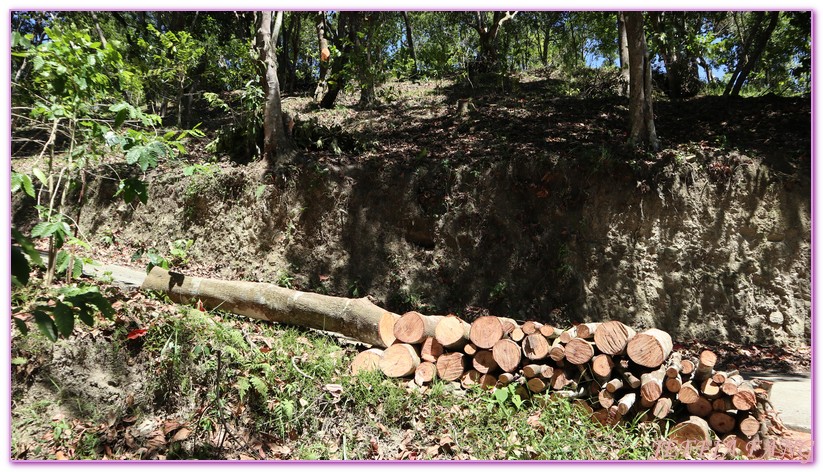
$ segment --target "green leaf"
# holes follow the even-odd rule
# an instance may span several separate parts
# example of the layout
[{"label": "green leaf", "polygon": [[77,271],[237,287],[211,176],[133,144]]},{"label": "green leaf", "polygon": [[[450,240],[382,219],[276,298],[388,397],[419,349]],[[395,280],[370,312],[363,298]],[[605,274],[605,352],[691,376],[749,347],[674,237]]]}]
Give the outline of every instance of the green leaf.
[{"label": "green leaf", "polygon": [[15,282],[20,285],[28,285],[30,274],[30,267],[28,261],[20,248],[16,246],[12,246],[11,249],[11,259],[10,257],[12,282]]},{"label": "green leaf", "polygon": [[35,318],[35,322],[40,330],[47,338],[53,342],[57,341],[57,329],[53,320],[49,315],[44,312],[40,310],[35,310],[33,313]]},{"label": "green leaf", "polygon": [[267,398],[268,394],[268,387],[264,381],[260,378],[256,376],[250,376],[249,381],[254,388],[263,398]]},{"label": "green leaf", "polygon": [[33,227],[31,233],[32,237],[37,238],[42,238],[47,236],[49,234],[47,233],[49,226],[49,222],[40,222]]},{"label": "green leaf", "polygon": [[239,377],[237,380],[236,385],[238,392],[240,401],[242,402],[247,394],[250,387],[249,379],[246,377]]},{"label": "green leaf", "polygon": [[136,199],[146,205],[148,198],[147,187],[146,183],[139,179],[135,178],[130,178],[120,181],[119,188],[115,196],[122,195],[125,202],[130,203]]},{"label": "green leaf", "polygon": [[37,71],[39,70],[45,65],[45,61],[43,57],[39,55],[35,55],[32,60],[33,71]]},{"label": "green leaf", "polygon": [[74,313],[68,305],[58,302],[53,311],[54,323],[59,333],[65,337],[69,337],[73,331],[74,327]]},{"label": "green leaf", "polygon": [[129,117],[129,109],[125,108],[118,111],[115,117],[114,128],[119,128]]},{"label": "green leaf", "polygon": [[23,357],[16,357],[11,359],[11,364],[14,365],[24,365],[28,363],[28,359],[27,359]]},{"label": "green leaf", "polygon": [[43,266],[43,262],[39,252],[30,239],[26,237],[15,228],[13,227],[11,231],[13,240],[18,244],[35,265]]},{"label": "green leaf", "polygon": [[21,333],[23,336],[27,335],[29,331],[28,327],[25,322],[21,319],[14,317],[13,318],[15,325]]},{"label": "green leaf", "polygon": [[33,175],[38,179],[43,186],[47,186],[47,180],[48,180],[45,174],[38,168],[34,168],[32,171]]}]

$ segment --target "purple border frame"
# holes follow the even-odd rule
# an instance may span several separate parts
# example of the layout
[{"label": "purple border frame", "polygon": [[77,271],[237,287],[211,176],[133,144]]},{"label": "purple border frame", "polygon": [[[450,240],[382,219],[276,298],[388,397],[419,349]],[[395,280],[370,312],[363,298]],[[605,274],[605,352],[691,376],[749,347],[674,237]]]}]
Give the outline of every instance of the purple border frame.
[{"label": "purple border frame", "polygon": [[[548,466],[573,464],[579,466],[602,464],[610,464],[623,466],[664,464],[683,465],[728,464],[732,466],[759,465],[783,465],[802,464],[814,465],[818,459],[817,424],[817,396],[819,392],[816,385],[818,365],[815,361],[817,335],[815,319],[817,301],[815,295],[815,289],[819,278],[816,263],[815,247],[820,232],[816,229],[818,186],[818,142],[816,138],[818,105],[817,80],[819,66],[816,54],[819,49],[815,43],[818,21],[815,8],[789,7],[779,11],[811,11],[811,45],[812,67],[811,116],[811,254],[811,344],[812,426],[811,430],[812,446],[811,456],[809,462],[793,461],[685,461],[679,460],[651,461],[617,461],[613,460],[575,461],[502,461],[442,461],[364,461],[320,460],[298,461],[232,461],[228,460],[182,461],[175,460],[159,461],[118,461],[87,460],[63,462],[55,461],[20,461],[11,459],[11,372],[9,360],[11,347],[11,330],[6,331],[7,350],[3,351],[5,378],[9,383],[8,394],[9,408],[6,414],[8,434],[1,444],[6,446],[6,462],[14,466],[34,466],[47,464],[51,466],[123,465],[142,466],[148,465],[171,466],[201,464],[210,466],[217,465],[269,466],[273,463],[286,467],[320,465],[410,466],[421,465],[439,466],[443,464],[472,465],[502,464],[520,466]],[[10,187],[11,167],[11,54],[4,63],[2,77],[9,79],[5,94],[8,112],[5,116],[4,124],[8,165],[1,168],[3,184]],[[88,11],[94,8],[46,8],[38,6],[12,8],[8,6],[3,13],[4,28],[8,28],[4,40],[10,51],[11,37],[11,10],[41,11],[46,10],[77,11]],[[8,190],[1,201],[7,215],[2,228],[6,248],[10,248],[11,204],[11,194]],[[0,291],[10,304],[10,280],[6,278],[11,271],[8,249],[4,253],[6,272],[2,274],[3,286]],[[529,11],[617,11],[621,8],[522,8]],[[193,8],[157,8],[153,9],[99,8],[98,11],[169,11],[196,10]],[[679,11],[730,11],[736,8],[673,8],[668,9]],[[236,9],[206,8],[196,9],[200,11],[219,11],[252,10],[258,5],[242,5]],[[406,11],[467,11],[463,8],[407,8]],[[626,8],[622,10],[663,10],[667,8]],[[774,10],[756,6],[745,11]],[[313,11],[317,9],[292,8],[287,11]],[[401,9],[401,5],[396,9],[376,8],[375,10],[393,11]],[[345,7],[337,9],[354,11],[362,9]],[[479,10],[492,10],[482,6]]]}]

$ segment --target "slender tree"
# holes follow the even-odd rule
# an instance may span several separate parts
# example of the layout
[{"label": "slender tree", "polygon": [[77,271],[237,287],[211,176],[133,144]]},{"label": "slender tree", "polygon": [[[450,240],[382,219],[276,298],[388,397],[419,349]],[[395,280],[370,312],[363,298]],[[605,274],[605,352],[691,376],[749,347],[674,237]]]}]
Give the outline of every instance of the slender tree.
[{"label": "slender tree", "polygon": [[416,78],[419,74],[419,72],[417,60],[417,56],[414,45],[412,24],[409,17],[408,13],[406,11],[402,11],[402,16],[404,21],[405,27],[407,47],[409,48],[409,52],[413,62],[413,77]]},{"label": "slender tree", "polygon": [[777,25],[780,13],[776,11],[768,13],[768,24],[765,11],[754,12],[755,17],[755,21],[747,39],[741,48],[738,56],[738,60],[734,71],[724,91],[724,96],[738,96],[742,87],[757,64],[763,54],[770,39]]},{"label": "slender tree", "polygon": [[621,11],[617,13],[618,19],[618,49],[620,73],[622,81],[622,89],[621,91],[623,96],[628,96],[629,92],[629,83],[630,79],[629,68],[629,51],[628,42],[625,19],[625,13]]},{"label": "slender tree", "polygon": [[629,51],[630,91],[629,119],[630,123],[630,143],[634,146],[647,146],[653,150],[658,150],[660,145],[656,133],[653,113],[651,73],[644,28],[643,12],[624,12]]},{"label": "slender tree", "polygon": [[264,158],[270,165],[276,163],[279,158],[292,149],[286,135],[281,106],[280,86],[277,73],[276,45],[283,19],[283,12],[262,11],[257,13],[257,28],[255,42],[259,60],[264,68],[262,84],[265,98],[264,113],[264,141],[263,154]]}]

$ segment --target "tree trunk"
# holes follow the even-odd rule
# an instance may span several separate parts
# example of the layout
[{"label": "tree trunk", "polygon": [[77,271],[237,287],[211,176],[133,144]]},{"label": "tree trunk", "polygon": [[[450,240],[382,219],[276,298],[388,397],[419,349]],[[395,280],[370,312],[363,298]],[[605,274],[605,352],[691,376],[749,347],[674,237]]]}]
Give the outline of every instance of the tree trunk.
[{"label": "tree trunk", "polygon": [[629,65],[629,51],[628,42],[624,12],[618,12],[618,42],[619,60],[621,84],[621,95],[628,97],[629,95],[630,72]]},{"label": "tree trunk", "polygon": [[328,86],[327,81],[329,73],[329,66],[330,52],[328,46],[328,42],[325,29],[326,28],[325,13],[321,11],[317,14],[316,23],[320,59],[319,64],[319,77],[317,86],[314,93],[314,102],[320,102],[328,90]]},{"label": "tree trunk", "polygon": [[259,59],[264,66],[263,89],[265,98],[264,113],[264,142],[263,155],[269,164],[275,163],[279,157],[287,152],[290,148],[286,135],[282,114],[280,88],[277,72],[276,43],[282,23],[283,11],[275,13],[270,11],[258,12],[258,26],[256,36],[256,44]]},{"label": "tree trunk", "polygon": [[226,281],[184,276],[155,266],[143,282],[141,289],[166,292],[173,301],[187,303],[199,300],[209,309],[219,308],[252,318],[315,329],[336,332],[378,347],[388,347],[394,340],[380,329],[387,319],[396,319],[396,315],[373,304],[366,298],[350,299],[303,292],[284,288],[271,284],[240,281]]},{"label": "tree trunk", "polygon": [[633,11],[624,13],[629,50],[630,82],[630,104],[629,108],[630,128],[630,144],[636,147],[646,145],[654,151],[658,150],[660,146],[655,129],[653,113],[652,98],[651,72],[645,37],[642,12]]},{"label": "tree trunk", "polygon": [[[339,13],[338,28],[336,38],[338,43],[337,47],[342,53],[336,58],[332,64],[330,77],[334,79],[333,83],[329,85],[328,89],[320,102],[320,108],[329,109],[333,107],[337,97],[344,87],[346,82],[346,78],[342,73],[349,61],[352,53],[353,46],[358,39],[358,33],[360,21],[360,12],[343,11]],[[348,41],[341,40],[343,35],[348,36]]]},{"label": "tree trunk", "polygon": [[769,23],[765,29],[757,35],[756,41],[751,52],[745,50],[746,56],[742,62],[742,66],[739,62],[737,69],[740,71],[734,75],[735,79],[730,91],[723,95],[738,96],[743,85],[752,71],[759,61],[777,25],[779,17],[779,12],[769,12]]},{"label": "tree trunk", "polygon": [[410,54],[413,61],[413,73],[412,78],[418,78],[419,74],[416,51],[414,45],[412,24],[406,11],[401,11],[404,20],[406,31],[406,35],[407,45],[409,49]]}]

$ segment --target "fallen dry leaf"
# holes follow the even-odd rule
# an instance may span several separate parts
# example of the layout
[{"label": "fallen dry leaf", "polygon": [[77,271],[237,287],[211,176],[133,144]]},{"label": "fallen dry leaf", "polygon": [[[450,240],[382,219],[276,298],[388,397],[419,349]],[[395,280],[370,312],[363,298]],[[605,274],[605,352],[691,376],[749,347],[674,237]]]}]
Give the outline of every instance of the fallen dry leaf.
[{"label": "fallen dry leaf", "polygon": [[188,430],[190,429],[184,427],[179,430],[173,437],[171,441],[172,443],[186,440],[189,436],[191,434],[191,430]]},{"label": "fallen dry leaf", "polygon": [[65,454],[61,451],[57,451],[55,455],[55,458],[58,460],[68,460],[68,459]]}]

